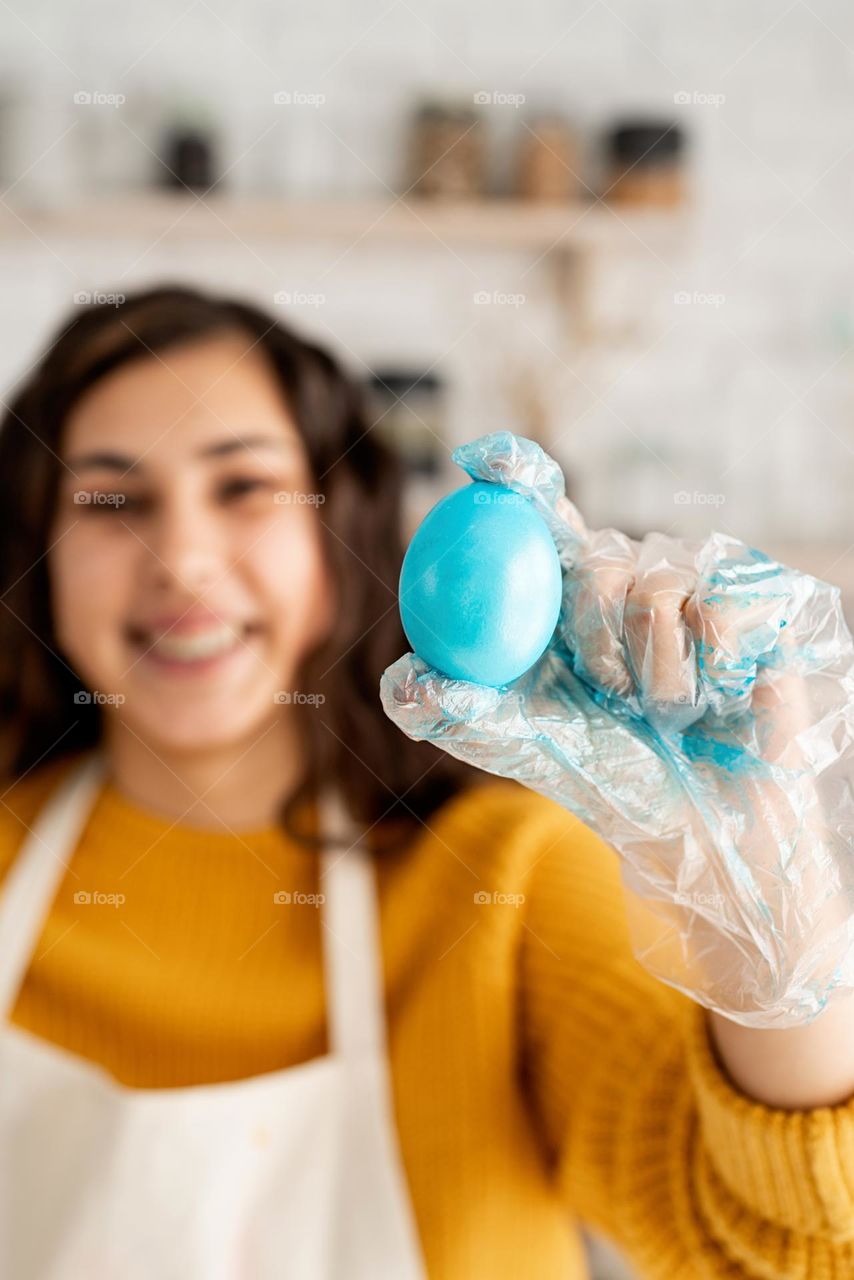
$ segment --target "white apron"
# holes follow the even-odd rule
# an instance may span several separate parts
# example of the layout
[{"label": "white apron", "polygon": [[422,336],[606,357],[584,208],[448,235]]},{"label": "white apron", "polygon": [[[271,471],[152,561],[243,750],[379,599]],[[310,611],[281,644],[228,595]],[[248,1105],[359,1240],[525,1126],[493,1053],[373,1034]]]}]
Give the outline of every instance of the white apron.
[{"label": "white apron", "polygon": [[[6,1280],[301,1280],[406,1280],[426,1275],[398,1152],[386,1058],[382,974],[373,861],[364,848],[322,852],[324,972],[329,1023],[329,1053],[293,1067],[234,1082],[143,1090],[122,1085],[103,1069],[10,1023],[11,1012],[45,919],[104,778],[104,762],[98,754],[72,770],[43,808],[0,893],[0,1275]],[[323,831],[340,830],[344,810],[330,791],[321,804]]]}]

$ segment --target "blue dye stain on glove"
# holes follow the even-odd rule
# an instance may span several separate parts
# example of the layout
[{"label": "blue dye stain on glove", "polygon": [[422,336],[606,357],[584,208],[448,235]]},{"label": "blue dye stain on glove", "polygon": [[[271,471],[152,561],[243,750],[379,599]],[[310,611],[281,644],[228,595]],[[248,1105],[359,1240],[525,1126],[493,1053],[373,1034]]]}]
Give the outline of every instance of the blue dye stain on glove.
[{"label": "blue dye stain on glove", "polygon": [[559,556],[546,524],[529,499],[502,485],[475,481],[444,497],[427,515],[415,533],[403,560],[399,592],[401,619],[410,646],[422,660],[445,676],[499,688],[518,678],[535,664],[547,647],[555,629],[561,605],[562,580]]}]

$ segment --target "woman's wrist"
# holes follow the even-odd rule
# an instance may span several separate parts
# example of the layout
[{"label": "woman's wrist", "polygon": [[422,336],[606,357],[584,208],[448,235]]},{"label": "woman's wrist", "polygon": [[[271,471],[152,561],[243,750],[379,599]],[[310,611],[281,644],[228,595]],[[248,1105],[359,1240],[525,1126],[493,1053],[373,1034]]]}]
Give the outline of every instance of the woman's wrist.
[{"label": "woman's wrist", "polygon": [[719,1060],[734,1084],[749,1097],[764,1105],[788,1109],[810,1109],[844,1103],[854,1095],[854,998],[849,997],[832,1003],[809,1024],[785,1029],[759,1029],[746,1027],[712,1011],[710,1015],[711,1037]]}]

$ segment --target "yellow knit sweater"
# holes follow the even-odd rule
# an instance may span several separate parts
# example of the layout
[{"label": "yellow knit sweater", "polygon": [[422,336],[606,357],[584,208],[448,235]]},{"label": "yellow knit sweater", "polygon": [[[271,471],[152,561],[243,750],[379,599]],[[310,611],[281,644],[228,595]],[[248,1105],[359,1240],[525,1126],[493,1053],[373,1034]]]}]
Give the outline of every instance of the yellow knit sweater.
[{"label": "yellow knit sweater", "polygon": [[[484,776],[484,782],[446,805],[403,853],[377,859],[394,1115],[429,1275],[444,1280],[572,1280],[586,1275],[577,1228],[579,1218],[613,1237],[640,1277],[693,1280],[711,1277],[830,1280],[854,1277],[854,1105],[786,1113],[752,1103],[731,1086],[712,1054],[703,1010],[647,975],[630,954],[616,855],[574,817],[529,790]],[[318,893],[317,859],[271,828],[234,837],[175,826],[131,804],[108,784],[97,803],[52,907],[12,1014],[15,1022],[105,1067],[126,1085],[160,1087],[235,1079],[296,1064],[326,1051],[319,920],[315,907],[275,903],[276,891]],[[37,809],[67,767],[63,762],[35,771],[1,796],[0,873],[5,874]],[[75,892],[125,895],[121,906],[75,902]]]}]

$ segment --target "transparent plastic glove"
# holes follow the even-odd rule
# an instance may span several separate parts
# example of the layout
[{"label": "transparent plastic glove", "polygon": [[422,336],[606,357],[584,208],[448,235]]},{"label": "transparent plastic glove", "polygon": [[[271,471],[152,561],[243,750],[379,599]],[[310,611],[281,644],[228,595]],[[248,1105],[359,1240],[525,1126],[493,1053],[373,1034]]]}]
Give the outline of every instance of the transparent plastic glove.
[{"label": "transparent plastic glove", "polygon": [[753,1027],[783,1027],[809,1022],[834,993],[854,991],[854,645],[843,618],[838,589],[780,564],[735,539],[716,532],[697,545],[653,533],[637,543],[612,528],[591,532],[565,494],[561,469],[534,442],[500,431],[455,450],[454,459],[473,478],[507,485],[531,498],[549,525],[563,566],[563,609],[549,649],[528,673],[500,689],[445,678],[408,653],[387,669],[380,684],[384,710],[403,732],[493,774],[512,778],[565,806],[614,847],[620,856],[634,953],[649,972],[710,1008]]}]

